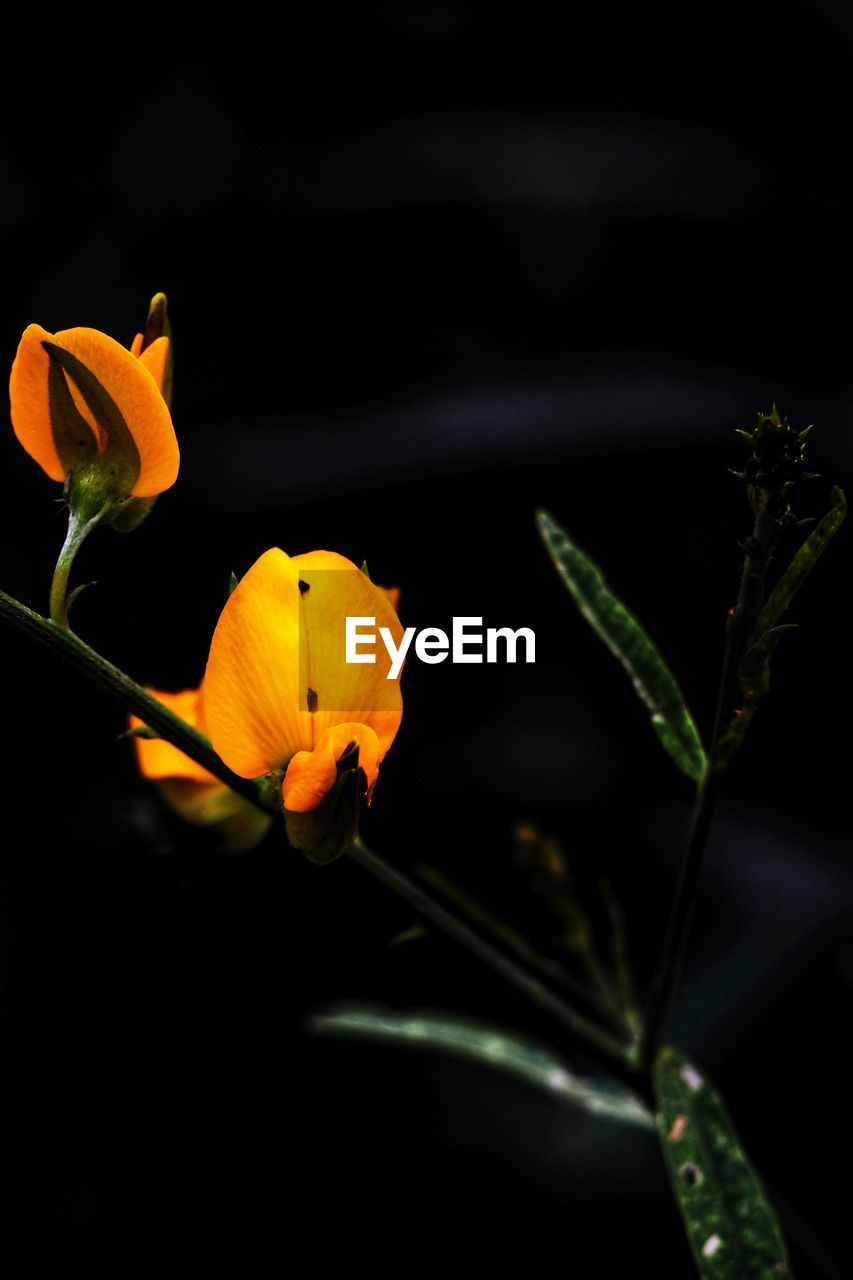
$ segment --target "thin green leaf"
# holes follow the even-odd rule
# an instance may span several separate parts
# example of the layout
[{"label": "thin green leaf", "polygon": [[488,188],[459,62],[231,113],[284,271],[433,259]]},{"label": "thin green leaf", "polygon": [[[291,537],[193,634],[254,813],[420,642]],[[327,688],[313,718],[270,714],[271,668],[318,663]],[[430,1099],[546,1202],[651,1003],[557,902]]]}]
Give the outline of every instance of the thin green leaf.
[{"label": "thin green leaf", "polygon": [[739,677],[742,687],[746,688],[757,682],[761,684],[769,681],[769,661],[785,634],[798,629],[797,624],[784,624],[771,628],[762,634],[761,638],[755,641],[747,648],[739,668]]},{"label": "thin green leaf", "polygon": [[786,634],[799,629],[793,624],[783,624],[772,628],[750,644],[739,665],[738,677],[743,699],[717,743],[716,762],[719,767],[725,767],[742,744],[760,703],[769,691],[771,680],[770,660],[779,644]]},{"label": "thin green leaf", "polygon": [[634,615],[611,591],[599,569],[546,512],[539,512],[537,518],[541,535],[558,571],[584,617],[628,673],[638,694],[651,713],[652,724],[662,744],[676,764],[695,782],[703,776],[707,761],[700,736],[674,675],[655,645]]},{"label": "thin green leaf", "polygon": [[398,1014],[364,1006],[352,1006],[315,1015],[309,1021],[309,1029],[316,1033],[436,1051],[482,1065],[520,1079],[598,1117],[646,1128],[654,1127],[652,1117],[640,1099],[628,1091],[606,1082],[578,1077],[553,1053],[514,1034],[457,1019],[449,1015],[417,1014]]},{"label": "thin green leaf", "polygon": [[145,725],[139,725],[124,731],[118,735],[119,740],[143,739],[150,740],[159,740],[160,735]]},{"label": "thin green leaf", "polygon": [[669,1175],[702,1280],[764,1280],[791,1276],[781,1230],[763,1189],[741,1147],[722,1100],[689,1060],[673,1048],[662,1049],[654,1069],[658,1130]]},{"label": "thin green leaf", "polygon": [[759,640],[772,628],[776,626],[844,520],[847,508],[845,493],[838,487],[834,487],[831,494],[832,507],[807,537],[778,582],[759,615],[753,634]]}]

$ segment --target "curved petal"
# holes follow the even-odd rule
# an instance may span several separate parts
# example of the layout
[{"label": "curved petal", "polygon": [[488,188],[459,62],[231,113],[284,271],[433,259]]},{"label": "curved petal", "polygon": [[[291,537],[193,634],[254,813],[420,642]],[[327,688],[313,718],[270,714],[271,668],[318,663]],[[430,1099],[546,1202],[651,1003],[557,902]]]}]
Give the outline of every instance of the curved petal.
[{"label": "curved petal", "polygon": [[[162,393],[165,369],[169,351],[169,337],[161,336],[153,341],[142,351],[140,342],[140,350],[135,350],[136,340],[131,350],[151,375],[158,389]],[[142,335],[136,335],[140,340]]]},{"label": "curved petal", "polygon": [[55,339],[91,370],[117,405],[139,450],[140,472],[131,494],[140,497],[155,496],[172,486],[176,482],[179,465],[179,450],[170,414],[157,385],[144,361],[136,358],[116,341],[94,329],[77,328],[58,332]]},{"label": "curved petal", "polygon": [[386,596],[350,561],[334,552],[316,551],[292,558],[274,548],[259,559],[229,597],[214,634],[204,684],[204,706],[211,741],[223,760],[239,775],[252,778],[286,765],[298,751],[312,751],[327,731],[345,723],[369,726],[378,738],[378,760],[383,757],[398,730],[403,710],[398,679],[388,680],[389,659],[383,644],[377,641],[374,664],[346,664],[346,617],[374,617],[376,627],[386,627],[398,646],[403,630]]},{"label": "curved petal", "polygon": [[358,744],[359,752],[359,767],[364,770],[366,777],[366,792],[369,799],[377,778],[380,756],[380,745],[376,733],[369,726],[358,723],[343,723],[324,732],[313,751],[299,751],[290,762],[283,781],[283,793],[284,807],[292,812],[309,812],[318,807],[337,779],[337,762],[352,743]]},{"label": "curved petal", "polygon": [[[105,334],[90,328],[74,328],[52,335],[37,325],[30,325],[23,335],[13,365],[10,383],[13,428],[23,446],[52,479],[63,480],[66,474],[53,441],[48,396],[49,358],[41,342],[52,341],[70,352],[94,374],[120,410],[140,454],[140,471],[131,494],[140,497],[155,496],[174,484],[178,473],[179,451],[169,411],[146,364]],[[92,419],[92,414],[72,380],[68,381],[76,406],[103,448],[103,429]]]},{"label": "curved petal", "polygon": [[[164,739],[151,739],[136,737],[134,743],[138,767],[143,776],[151,780],[177,779],[207,784],[225,790],[229,789],[200,765]],[[168,709],[191,726],[203,730],[203,725],[200,721],[199,690],[188,690],[172,693],[148,689],[150,693]],[[130,716],[131,729],[143,726],[144,722],[135,716]]]},{"label": "curved petal", "polygon": [[[10,383],[11,420],[16,436],[25,450],[54,481],[64,481],[67,473],[59,457],[52,430],[48,396],[49,359],[42,345],[42,341],[56,341],[54,336],[37,324],[30,324],[23,334],[12,366]],[[89,417],[85,420],[91,425]]]},{"label": "curved petal", "polygon": [[204,682],[204,711],[211,743],[226,764],[240,776],[253,778],[285,765],[300,748],[312,746],[310,716],[299,694],[299,595],[297,570],[288,556],[276,547],[260,557],[229,596],[213,635]]},{"label": "curved petal", "polygon": [[[358,723],[370,726],[378,736],[380,761],[394,740],[402,718],[402,700],[399,679],[387,679],[391,661],[378,629],[386,627],[398,648],[404,631],[385,590],[375,585],[353,562],[335,552],[315,551],[292,558],[301,583],[302,627],[301,678],[305,688],[306,704],[314,709],[311,720],[311,745],[318,744],[324,732],[341,723]],[[375,663],[346,663],[346,621],[347,617],[373,617],[373,628],[365,624],[364,633],[375,632],[376,644],[362,647],[361,653],[375,656]]]}]

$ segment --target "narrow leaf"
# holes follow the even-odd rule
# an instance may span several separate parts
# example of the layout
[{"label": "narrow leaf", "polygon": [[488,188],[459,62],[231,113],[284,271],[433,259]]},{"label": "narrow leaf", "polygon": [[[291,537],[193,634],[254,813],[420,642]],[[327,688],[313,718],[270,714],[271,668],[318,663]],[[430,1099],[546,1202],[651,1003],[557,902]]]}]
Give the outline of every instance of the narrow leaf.
[{"label": "narrow leaf", "polygon": [[764,606],[757,620],[753,635],[759,640],[769,630],[776,626],[844,520],[847,507],[845,494],[836,486],[832,491],[832,507],[808,536],[783,574]]},{"label": "narrow leaf", "polygon": [[136,739],[159,740],[160,735],[145,725],[139,725],[124,731],[118,735],[119,740],[132,739]]},{"label": "narrow leaf", "polygon": [[696,782],[703,776],[707,761],[700,736],[674,675],[651,639],[633,614],[611,591],[599,569],[546,512],[539,512],[537,518],[541,535],[558,571],[584,617],[628,673],[638,694],[651,713],[652,724],[662,744],[679,768]]},{"label": "narrow leaf", "polygon": [[758,681],[769,680],[769,661],[785,634],[798,629],[796,624],[784,624],[771,628],[749,646],[740,664],[739,671],[740,683],[745,687]]},{"label": "narrow leaf", "polygon": [[741,1147],[722,1100],[689,1060],[675,1050],[667,1047],[659,1053],[654,1072],[658,1130],[670,1178],[702,1280],[761,1280],[790,1276],[781,1230],[761,1185]]},{"label": "narrow leaf", "polygon": [[85,591],[98,584],[94,581],[90,581],[79,585],[71,591],[67,599],[66,609],[69,610],[74,603]]},{"label": "narrow leaf", "polygon": [[363,1006],[350,1007],[315,1015],[309,1021],[309,1029],[316,1033],[437,1051],[490,1068],[520,1079],[598,1117],[646,1128],[654,1127],[651,1115],[639,1098],[612,1083],[578,1077],[553,1053],[519,1036],[445,1015],[398,1014]]}]

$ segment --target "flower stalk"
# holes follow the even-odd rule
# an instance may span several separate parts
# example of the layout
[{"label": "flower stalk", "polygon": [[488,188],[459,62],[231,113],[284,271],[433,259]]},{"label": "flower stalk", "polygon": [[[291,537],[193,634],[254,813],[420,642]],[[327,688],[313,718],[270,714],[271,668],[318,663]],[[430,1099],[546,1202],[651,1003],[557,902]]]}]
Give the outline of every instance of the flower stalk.
[{"label": "flower stalk", "polygon": [[120,703],[129,712],[138,716],[149,727],[195,760],[216,777],[234,790],[263,807],[259,799],[261,784],[238,777],[220,759],[204,736],[166,708],[157,698],[98,653],[71,631],[44,617],[4,592],[0,591],[0,616],[25,635],[72,665],[89,680]]},{"label": "flower stalk", "polygon": [[587,1018],[558,997],[538,978],[478,934],[474,929],[429,895],[423,887],[410,879],[370,850],[358,836],[349,850],[350,858],[412,907],[423,917],[459,943],[524,995],[530,1002],[560,1023],[566,1029],[583,1039],[611,1062],[629,1064],[629,1049],[619,1039]]},{"label": "flower stalk", "polygon": [[[156,732],[236,792],[266,812],[279,812],[280,803],[266,779],[246,779],[232,772],[217,755],[207,738],[173,713],[145,689],[67,629],[47,619],[0,590],[0,618],[63,659]],[[601,1059],[615,1076],[626,1079],[633,1072],[630,1047],[560,999],[532,973],[483,938],[439,902],[422,887],[368,848],[359,836],[348,851],[351,859],[447,936],[456,941],[564,1029],[585,1041],[592,1056]]]},{"label": "flower stalk", "polygon": [[98,525],[108,509],[104,506],[93,515],[86,516],[78,509],[72,507],[69,512],[68,526],[66,536],[56,564],[51,585],[49,605],[50,620],[62,630],[69,630],[68,611],[76,592],[72,592],[70,599],[68,592],[70,575],[76,555],[85,539],[94,527]]}]

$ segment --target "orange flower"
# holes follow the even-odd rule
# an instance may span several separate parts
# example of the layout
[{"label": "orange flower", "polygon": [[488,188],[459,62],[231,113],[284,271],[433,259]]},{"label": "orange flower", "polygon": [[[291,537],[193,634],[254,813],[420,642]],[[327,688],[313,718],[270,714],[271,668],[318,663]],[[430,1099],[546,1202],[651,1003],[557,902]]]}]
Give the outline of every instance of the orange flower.
[{"label": "orange flower", "polygon": [[378,645],[375,663],[345,663],[345,617],[374,617],[377,627],[388,627],[395,645],[401,644],[402,627],[384,589],[377,586],[349,560],[335,553],[318,550],[292,558],[277,548],[263,554],[230,595],[214,633],[205,678],[205,712],[210,739],[224,762],[240,776],[250,778],[284,770],[282,793],[286,815],[317,812],[335,791],[342,769],[362,774],[360,793],[370,800],[380,765],[399,728],[403,711],[399,679],[388,680],[389,660]]},{"label": "orange flower", "polygon": [[69,509],[68,532],[55,569],[50,596],[50,617],[62,629],[68,628],[68,584],[73,561],[89,531],[104,522],[125,533],[143,521],[158,495],[176,482],[179,465],[179,451],[170,413],[173,360],[166,297],[160,293],[151,301],[144,334],[137,335],[130,352],[105,334],[90,328],[74,328],[53,335],[34,323],[24,331],[11,371],[10,391],[12,426],[23,447],[53,480],[62,481]]},{"label": "orange flower", "polygon": [[163,395],[170,341],[164,334],[145,345],[143,336],[138,334],[131,352],[97,329],[75,328],[52,334],[34,323],[25,330],[12,367],[10,385],[12,425],[22,446],[54,481],[78,477],[78,487],[97,491],[97,500],[117,502],[133,497],[152,497],[173,486],[178,475],[179,451],[168,407]]},{"label": "orange flower", "polygon": [[[186,821],[194,825],[216,829],[222,838],[224,849],[229,852],[244,852],[260,842],[273,819],[239,795],[172,744],[162,739],[134,736],[137,764],[142,775],[155,783],[169,806]],[[201,689],[172,693],[148,690],[167,708],[191,726],[206,733]],[[135,715],[130,718],[130,729],[144,729],[144,723]]]}]

